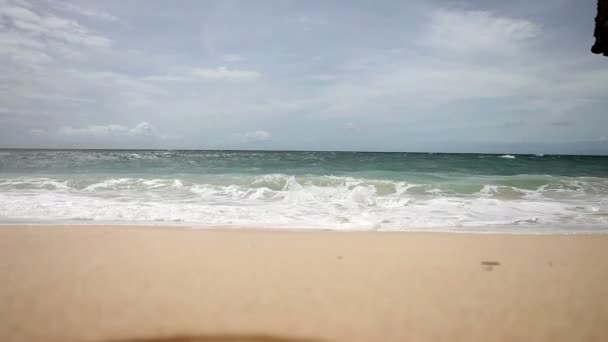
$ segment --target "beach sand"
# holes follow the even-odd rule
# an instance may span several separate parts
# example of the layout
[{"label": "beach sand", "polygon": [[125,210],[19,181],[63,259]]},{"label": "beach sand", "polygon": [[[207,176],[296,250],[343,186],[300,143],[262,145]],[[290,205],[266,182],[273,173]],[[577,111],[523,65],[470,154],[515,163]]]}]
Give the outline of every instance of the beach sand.
[{"label": "beach sand", "polygon": [[120,341],[152,338],[199,337],[193,341],[608,341],[608,235],[509,235],[487,234],[338,232],[296,232],[229,230],[197,230],[150,227],[66,227],[2,226],[0,232],[0,341]]}]

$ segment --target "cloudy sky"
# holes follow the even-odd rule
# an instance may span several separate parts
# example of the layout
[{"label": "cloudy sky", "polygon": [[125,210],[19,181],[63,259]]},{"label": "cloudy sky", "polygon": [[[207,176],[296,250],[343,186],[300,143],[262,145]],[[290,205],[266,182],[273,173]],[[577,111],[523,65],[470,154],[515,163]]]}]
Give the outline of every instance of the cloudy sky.
[{"label": "cloudy sky", "polygon": [[108,0],[104,1],[22,0],[0,0],[0,147],[262,149],[424,151],[469,152],[608,153],[608,58],[591,54],[595,0],[498,0],[294,1],[212,1]]}]

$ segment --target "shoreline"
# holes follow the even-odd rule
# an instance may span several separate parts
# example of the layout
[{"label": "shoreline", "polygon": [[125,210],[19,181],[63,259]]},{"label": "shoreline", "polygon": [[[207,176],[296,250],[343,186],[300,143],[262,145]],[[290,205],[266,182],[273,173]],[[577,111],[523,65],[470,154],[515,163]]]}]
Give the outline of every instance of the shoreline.
[{"label": "shoreline", "polygon": [[[19,227],[77,228],[88,228],[92,227],[117,229],[122,228],[147,229],[215,231],[248,231],[271,232],[324,232],[347,233],[412,234],[450,234],[493,235],[517,235],[530,236],[539,235],[543,236],[578,235],[608,235],[608,226],[597,229],[566,230],[566,228],[550,230],[546,229],[534,230],[528,227],[505,225],[490,225],[454,228],[446,227],[431,227],[393,229],[395,228],[383,229],[366,228],[358,227],[352,228],[318,227],[309,228],[297,226],[297,227],[278,226],[210,225],[197,224],[193,223],[175,224],[164,222],[153,223],[149,222],[128,222],[122,223],[101,221],[97,222],[89,221],[85,223],[81,222],[48,222],[44,221],[36,222],[19,221],[15,222],[0,222],[0,229]],[[490,228],[488,230],[476,229],[482,227]]]},{"label": "shoreline", "polygon": [[0,316],[0,340],[21,341],[109,341],[196,336],[201,341],[236,341],[235,336],[244,336],[242,341],[272,341],[271,337],[280,337],[284,341],[405,341],[602,341],[607,339],[608,299],[608,235],[547,235],[373,232],[289,231],[218,229],[179,229],[155,226],[100,226],[17,226],[0,226]]}]

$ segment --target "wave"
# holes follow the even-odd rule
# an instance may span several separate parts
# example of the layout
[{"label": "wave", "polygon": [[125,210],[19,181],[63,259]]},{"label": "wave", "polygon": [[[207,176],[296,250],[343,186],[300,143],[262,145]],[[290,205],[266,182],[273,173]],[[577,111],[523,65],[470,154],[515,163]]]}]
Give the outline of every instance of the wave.
[{"label": "wave", "polygon": [[0,201],[6,203],[0,210],[0,217],[7,219],[70,220],[84,220],[106,222],[186,222],[209,226],[298,227],[348,229],[358,228],[369,229],[401,229],[431,227],[470,227],[490,225],[540,225],[567,224],[608,225],[608,208],[588,205],[583,206],[570,203],[534,201],[503,201],[487,198],[475,198],[466,200],[446,197],[421,200],[406,198],[396,198],[379,200],[371,195],[370,189],[358,188],[343,198],[330,203],[313,201],[314,196],[309,196],[305,193],[292,193],[277,201],[268,200],[273,196],[262,189],[241,193],[239,206],[227,201],[178,201],[105,198],[46,193],[19,197],[0,193]]},{"label": "wave", "polygon": [[508,177],[483,177],[459,176],[429,177],[426,181],[420,176],[414,181],[360,178],[354,177],[275,174],[263,175],[207,176],[173,178],[95,177],[71,178],[30,177],[0,178],[0,220],[28,219],[49,220],[82,220],[112,222],[187,222],[200,225],[273,226],[324,228],[402,229],[428,227],[471,227],[489,225],[539,226],[560,224],[581,225],[608,225],[608,181],[602,178],[523,175]]},{"label": "wave", "polygon": [[263,175],[205,175],[180,178],[169,177],[159,178],[123,177],[119,178],[98,176],[99,177],[31,177],[25,176],[10,178],[0,178],[0,191],[28,189],[64,190],[94,192],[99,191],[127,191],[164,190],[172,188],[183,189],[194,186],[234,186],[246,188],[267,188],[273,191],[282,191],[306,188],[319,188],[351,190],[357,187],[371,187],[381,196],[393,194],[418,194],[429,193],[461,195],[487,194],[490,188],[508,189],[524,193],[550,191],[580,192],[591,193],[608,192],[608,179],[593,177],[559,177],[547,175],[485,176],[474,176],[453,174],[444,176],[430,175],[426,177],[415,175],[408,180],[397,180],[366,178],[347,176],[290,175],[284,174],[265,174]]}]

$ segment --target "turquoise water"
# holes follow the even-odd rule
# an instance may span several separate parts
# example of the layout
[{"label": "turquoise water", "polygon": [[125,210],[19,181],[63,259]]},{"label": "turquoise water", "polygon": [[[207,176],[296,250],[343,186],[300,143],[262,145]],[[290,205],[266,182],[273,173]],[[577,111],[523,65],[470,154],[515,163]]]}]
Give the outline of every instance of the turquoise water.
[{"label": "turquoise water", "polygon": [[527,231],[604,231],[608,226],[608,157],[583,156],[396,153],[211,151],[41,150],[0,150],[0,221],[123,223],[153,223],[202,226],[234,226],[304,228],[400,230],[417,229],[441,229]]}]

